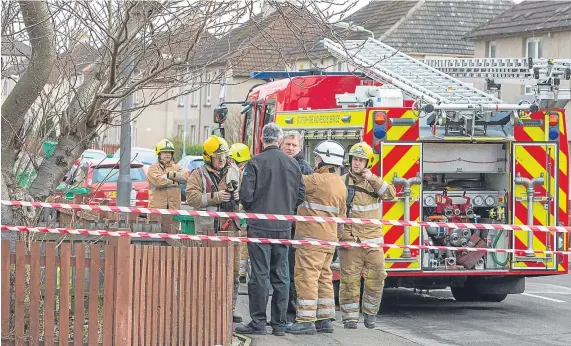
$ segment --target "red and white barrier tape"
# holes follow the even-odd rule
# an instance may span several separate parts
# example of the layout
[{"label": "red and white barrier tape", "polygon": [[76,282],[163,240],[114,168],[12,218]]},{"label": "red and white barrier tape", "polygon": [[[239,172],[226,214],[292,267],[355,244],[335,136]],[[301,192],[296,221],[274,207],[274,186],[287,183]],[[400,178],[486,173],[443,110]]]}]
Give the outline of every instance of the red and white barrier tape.
[{"label": "red and white barrier tape", "polygon": [[487,224],[465,223],[414,221],[395,220],[365,219],[338,217],[310,216],[267,214],[224,212],[203,211],[197,210],[185,210],[113,206],[91,205],[69,204],[38,202],[16,201],[1,200],[0,204],[22,207],[39,207],[60,209],[83,210],[148,214],[175,215],[189,216],[216,217],[243,219],[254,219],[284,221],[315,222],[326,223],[369,224],[399,226],[426,227],[447,228],[462,228],[488,230],[511,230],[526,231],[555,232],[566,233],[571,232],[571,227],[567,226],[512,225],[502,224]]},{"label": "red and white barrier tape", "polygon": [[[513,249],[479,248],[461,247],[418,245],[385,244],[361,243],[341,241],[337,242],[318,240],[298,240],[259,238],[196,235],[182,234],[153,233],[141,232],[134,232],[99,230],[54,228],[0,225],[0,231],[12,231],[36,233],[66,234],[94,236],[129,237],[133,238],[185,240],[202,241],[230,242],[241,243],[257,243],[281,245],[323,246],[350,247],[377,248],[406,248],[420,250],[431,250],[448,251],[485,252],[506,253],[525,254],[527,250]],[[553,254],[570,255],[571,251],[556,251],[534,250],[534,253],[545,254]]]},{"label": "red and white barrier tape", "polygon": [[[94,201],[116,201],[116,198],[108,198],[92,197],[94,198],[89,198],[85,200],[89,202]],[[150,201],[148,200],[133,200],[136,202],[144,203],[148,203]]]}]

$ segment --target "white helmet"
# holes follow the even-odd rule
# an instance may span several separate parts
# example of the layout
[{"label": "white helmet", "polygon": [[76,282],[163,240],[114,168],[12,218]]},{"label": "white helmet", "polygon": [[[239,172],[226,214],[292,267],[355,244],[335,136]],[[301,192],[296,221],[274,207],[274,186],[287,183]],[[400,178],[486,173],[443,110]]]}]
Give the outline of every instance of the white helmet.
[{"label": "white helmet", "polygon": [[345,150],[342,145],[335,141],[329,140],[325,140],[317,145],[314,150],[314,154],[320,157],[326,165],[327,164],[337,166],[343,166],[343,162],[345,154]]}]

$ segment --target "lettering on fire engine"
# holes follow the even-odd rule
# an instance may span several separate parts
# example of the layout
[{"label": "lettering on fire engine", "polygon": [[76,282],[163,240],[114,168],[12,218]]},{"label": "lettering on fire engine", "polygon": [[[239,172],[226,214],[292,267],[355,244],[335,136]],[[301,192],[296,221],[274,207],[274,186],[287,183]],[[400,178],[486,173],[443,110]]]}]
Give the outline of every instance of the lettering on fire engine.
[{"label": "lettering on fire engine", "polygon": [[341,115],[301,115],[297,117],[297,121],[298,125],[319,124],[324,124],[339,123],[341,120]]}]

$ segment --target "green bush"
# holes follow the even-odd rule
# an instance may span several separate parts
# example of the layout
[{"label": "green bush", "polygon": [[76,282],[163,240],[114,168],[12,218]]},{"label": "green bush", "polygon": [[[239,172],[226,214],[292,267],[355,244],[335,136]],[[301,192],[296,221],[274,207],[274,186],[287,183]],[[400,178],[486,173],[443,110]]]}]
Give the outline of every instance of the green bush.
[{"label": "green bush", "polygon": [[[175,137],[173,138],[169,138],[170,141],[174,144],[175,148],[175,161],[181,160],[182,156],[183,142],[182,137]],[[190,144],[187,140],[186,150],[186,154],[188,155],[197,156],[201,156],[202,154],[202,145],[194,145]]]}]

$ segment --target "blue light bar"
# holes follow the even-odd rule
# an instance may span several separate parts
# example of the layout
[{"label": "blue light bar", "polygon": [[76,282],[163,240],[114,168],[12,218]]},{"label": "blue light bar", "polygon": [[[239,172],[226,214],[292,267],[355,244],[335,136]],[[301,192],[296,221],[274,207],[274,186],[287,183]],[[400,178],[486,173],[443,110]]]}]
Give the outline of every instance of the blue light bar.
[{"label": "blue light bar", "polygon": [[317,71],[255,71],[250,73],[250,78],[267,80],[270,79],[282,79],[301,76],[363,76],[363,74],[358,72],[339,72]]}]

